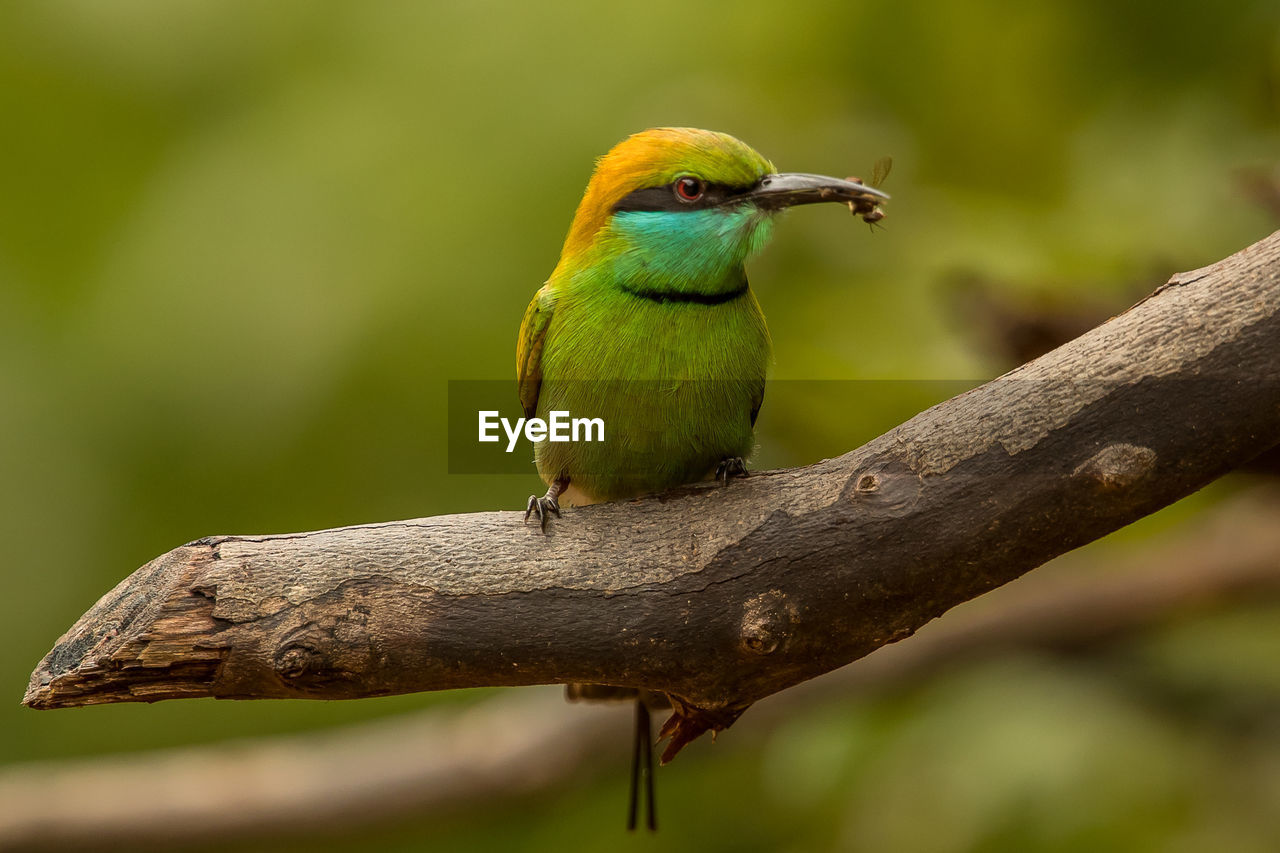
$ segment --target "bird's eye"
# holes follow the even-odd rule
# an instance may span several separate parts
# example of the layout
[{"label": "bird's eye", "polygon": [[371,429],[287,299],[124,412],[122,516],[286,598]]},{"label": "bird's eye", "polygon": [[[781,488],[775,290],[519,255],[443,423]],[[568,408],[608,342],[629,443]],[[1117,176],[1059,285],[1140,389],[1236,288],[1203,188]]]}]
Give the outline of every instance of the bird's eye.
[{"label": "bird's eye", "polygon": [[696,201],[701,198],[705,190],[705,186],[703,182],[696,178],[687,176],[681,178],[676,181],[674,186],[676,195],[681,201],[690,203]]}]

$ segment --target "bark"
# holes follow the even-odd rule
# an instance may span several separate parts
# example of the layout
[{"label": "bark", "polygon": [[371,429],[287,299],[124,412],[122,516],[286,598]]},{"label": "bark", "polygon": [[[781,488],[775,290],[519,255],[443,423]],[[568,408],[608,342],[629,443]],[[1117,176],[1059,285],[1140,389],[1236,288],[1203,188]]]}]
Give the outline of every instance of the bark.
[{"label": "bark", "polygon": [[1126,313],[994,381],[933,407],[855,451],[808,467],[760,473],[724,487],[701,484],[645,499],[567,510],[545,537],[513,511],[446,516],[289,535],[211,537],[176,548],[126,578],[67,632],[33,674],[25,703],[40,708],[201,696],[348,698],[471,686],[587,682],[639,687],[669,693],[675,707],[666,759],[703,731],[728,727],[752,703],[908,636],[945,610],[1177,500],[1277,444],[1280,429],[1280,232],[1210,267],[1176,276]]},{"label": "bark", "polygon": [[[0,770],[0,850],[137,850],[225,844],[267,837],[289,838],[293,843],[474,808],[491,810],[499,799],[526,797],[585,779],[583,774],[621,772],[632,715],[628,707],[568,706],[553,688],[506,692],[473,706],[428,709],[328,731],[186,747],[131,755],[13,765]],[[887,646],[857,663],[766,700],[744,722],[754,744],[779,724],[822,704],[875,698],[1010,652],[1105,652],[1124,639],[1170,622],[1238,605],[1271,605],[1280,599],[1280,491],[1270,487],[1233,497],[1156,547],[1118,555],[1068,555],[1050,569],[957,609],[904,643]]]}]

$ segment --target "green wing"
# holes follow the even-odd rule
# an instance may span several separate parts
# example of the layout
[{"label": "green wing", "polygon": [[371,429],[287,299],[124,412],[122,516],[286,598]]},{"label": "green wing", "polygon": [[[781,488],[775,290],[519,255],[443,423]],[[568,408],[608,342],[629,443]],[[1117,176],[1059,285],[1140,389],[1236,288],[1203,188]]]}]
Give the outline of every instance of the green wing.
[{"label": "green wing", "polygon": [[554,313],[555,293],[550,283],[540,289],[526,310],[521,326],[517,349],[517,373],[519,398],[526,418],[532,418],[536,414],[539,393],[542,379],[541,358],[546,337]]}]

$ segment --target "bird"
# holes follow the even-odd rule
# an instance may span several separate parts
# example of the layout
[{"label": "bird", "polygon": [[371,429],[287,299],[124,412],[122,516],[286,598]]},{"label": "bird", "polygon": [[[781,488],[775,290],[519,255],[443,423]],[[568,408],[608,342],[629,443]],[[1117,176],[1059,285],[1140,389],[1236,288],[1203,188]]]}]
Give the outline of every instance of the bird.
[{"label": "bird", "polygon": [[[771,357],[771,343],[763,312],[746,276],[745,263],[769,242],[777,213],[796,205],[834,201],[878,222],[885,193],[854,179],[777,171],[770,161],[742,141],[726,133],[687,127],[658,127],[630,135],[598,159],[551,276],[535,294],[524,315],[517,344],[517,386],[524,417],[544,419],[555,410],[601,419],[605,441],[537,441],[533,459],[548,491],[528,498],[524,521],[535,515],[542,534],[561,508],[634,497],[708,479],[728,480],[746,475]],[[641,740],[652,750],[648,711],[654,693],[632,690],[638,704],[629,827],[634,829],[639,769],[643,759],[649,781],[648,828],[655,828],[650,755],[641,756]],[[590,695],[590,690],[570,684],[570,697]]]}]

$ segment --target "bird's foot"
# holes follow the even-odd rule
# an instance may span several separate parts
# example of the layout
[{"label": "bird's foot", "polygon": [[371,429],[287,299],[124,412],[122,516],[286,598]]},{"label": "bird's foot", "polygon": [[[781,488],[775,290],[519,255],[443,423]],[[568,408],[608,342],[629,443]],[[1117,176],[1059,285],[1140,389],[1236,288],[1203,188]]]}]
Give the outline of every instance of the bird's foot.
[{"label": "bird's foot", "polygon": [[557,517],[561,517],[561,511],[558,501],[558,497],[568,485],[568,479],[554,481],[549,487],[546,494],[542,498],[532,494],[528,500],[524,519],[526,523],[532,515],[536,513],[538,518],[541,532],[545,534],[548,521],[552,513]]},{"label": "bird's foot", "polygon": [[727,482],[730,478],[739,477],[748,477],[748,471],[744,459],[740,457],[735,456],[722,459],[716,468],[715,477],[716,481]]},{"label": "bird's foot", "polygon": [[541,531],[545,533],[548,521],[552,513],[559,518],[561,513],[557,498],[553,496],[539,497],[535,495],[531,495],[528,500],[525,516],[526,523],[533,514],[537,515]]}]

